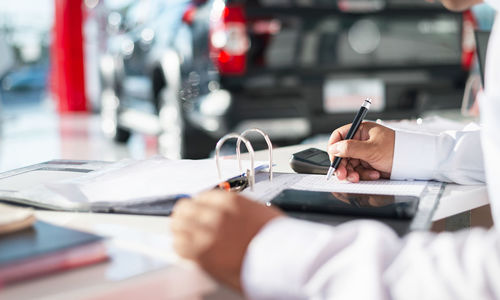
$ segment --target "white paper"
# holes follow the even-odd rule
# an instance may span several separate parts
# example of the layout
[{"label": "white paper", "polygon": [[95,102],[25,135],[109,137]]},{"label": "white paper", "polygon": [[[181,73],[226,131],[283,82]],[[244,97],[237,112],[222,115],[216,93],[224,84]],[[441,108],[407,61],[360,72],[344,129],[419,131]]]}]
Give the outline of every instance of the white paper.
[{"label": "white paper", "polygon": [[37,185],[48,183],[63,179],[75,178],[81,176],[86,173],[81,173],[72,171],[58,170],[50,170],[43,169],[39,170],[36,170],[25,172],[19,174],[4,178],[0,179],[0,191],[14,192],[26,190],[33,187]]},{"label": "white paper", "polygon": [[292,186],[295,189],[308,190],[312,188],[317,191],[338,192],[360,193],[400,195],[420,196],[424,189],[428,181],[406,181],[386,180],[382,179],[374,181],[361,181],[358,183],[353,183],[346,181],[341,181],[334,177],[327,181],[324,175],[310,175],[303,178]]},{"label": "white paper", "polygon": [[[221,160],[222,180],[218,176],[215,160],[211,159],[201,160],[170,160],[162,158],[148,159],[150,160],[120,162],[96,172],[90,173],[75,179],[46,185],[53,190],[76,202],[98,204],[102,205],[118,203],[122,204],[158,200],[193,195],[212,188],[222,181],[241,175],[238,165],[237,160]],[[250,165],[248,161],[243,161],[243,170],[247,170]],[[255,162],[256,168],[268,165],[264,163]]]},{"label": "white paper", "polygon": [[273,182],[267,181],[267,173],[260,173],[257,177],[257,183],[253,192],[247,189],[242,193],[260,202],[265,202],[270,200],[285,189],[292,189],[331,192],[343,192],[367,194],[407,195],[410,196],[420,196],[427,185],[427,181],[399,181],[391,180],[363,181],[357,183],[353,183],[346,181],[340,181],[334,177],[327,181],[325,175],[298,174],[278,173],[274,174]]}]

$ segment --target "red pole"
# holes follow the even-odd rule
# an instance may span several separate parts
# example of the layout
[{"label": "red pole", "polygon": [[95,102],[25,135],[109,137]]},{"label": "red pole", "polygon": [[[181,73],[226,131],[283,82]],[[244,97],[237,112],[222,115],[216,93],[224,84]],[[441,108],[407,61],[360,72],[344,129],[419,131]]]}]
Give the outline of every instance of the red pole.
[{"label": "red pole", "polygon": [[87,111],[87,103],[85,93],[84,70],[83,39],[82,29],[83,21],[83,5],[82,0],[54,0],[55,8],[53,39],[51,50],[52,68],[51,81],[52,91],[58,103],[58,110],[62,113],[66,112]]}]

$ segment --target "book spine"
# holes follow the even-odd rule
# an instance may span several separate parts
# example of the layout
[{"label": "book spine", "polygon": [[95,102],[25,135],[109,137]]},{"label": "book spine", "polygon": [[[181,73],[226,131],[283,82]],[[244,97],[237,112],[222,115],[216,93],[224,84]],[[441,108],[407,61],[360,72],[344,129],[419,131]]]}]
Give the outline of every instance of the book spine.
[{"label": "book spine", "polygon": [[68,249],[17,262],[2,266],[0,266],[0,287],[12,283],[22,280],[28,279],[54,272],[68,270],[97,263],[104,261],[108,259],[106,248],[103,242],[99,242]]}]

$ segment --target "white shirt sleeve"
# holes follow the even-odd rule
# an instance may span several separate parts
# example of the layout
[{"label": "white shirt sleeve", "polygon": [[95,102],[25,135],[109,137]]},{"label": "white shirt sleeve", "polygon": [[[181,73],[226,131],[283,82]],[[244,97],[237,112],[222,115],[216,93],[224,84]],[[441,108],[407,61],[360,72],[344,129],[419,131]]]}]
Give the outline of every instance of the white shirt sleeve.
[{"label": "white shirt sleeve", "polygon": [[250,299],[374,299],[500,299],[500,236],[494,231],[475,229],[458,233],[445,233],[437,235],[425,232],[413,232],[404,239],[398,238],[391,229],[380,223],[372,221],[357,221],[334,227],[284,217],[270,221],[252,241],[247,251],[242,270],[242,282],[246,296]]},{"label": "white shirt sleeve", "polygon": [[403,131],[396,130],[393,164],[391,175],[391,179],[397,179],[402,180],[406,179],[435,180],[447,182],[453,182],[461,184],[483,184],[485,181],[485,173],[483,163],[483,157],[480,138],[481,134],[480,130],[451,131],[438,134],[431,134]]},{"label": "white shirt sleeve", "polygon": [[[500,126],[500,18],[497,10],[497,15],[488,44],[488,48],[485,69],[485,87],[480,99],[481,119],[483,127],[482,132],[482,144],[485,158],[486,176],[488,184],[489,198],[495,223],[500,225]],[[490,4],[496,4],[497,9],[500,10],[500,0],[491,0]]]}]

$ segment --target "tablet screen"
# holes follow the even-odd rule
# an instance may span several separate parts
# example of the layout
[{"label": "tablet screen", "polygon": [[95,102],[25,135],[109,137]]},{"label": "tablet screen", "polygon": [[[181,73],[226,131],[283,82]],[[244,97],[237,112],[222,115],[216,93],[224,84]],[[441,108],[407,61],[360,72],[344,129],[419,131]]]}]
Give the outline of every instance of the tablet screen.
[{"label": "tablet screen", "polygon": [[285,211],[295,211],[332,214],[392,218],[401,218],[405,219],[412,218],[416,213],[418,206],[419,198],[414,196],[366,194],[318,192],[287,189],[282,192],[269,202]]}]

